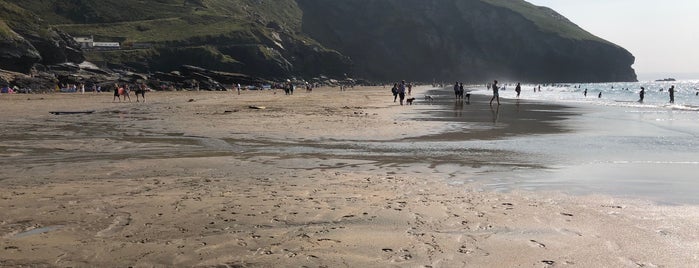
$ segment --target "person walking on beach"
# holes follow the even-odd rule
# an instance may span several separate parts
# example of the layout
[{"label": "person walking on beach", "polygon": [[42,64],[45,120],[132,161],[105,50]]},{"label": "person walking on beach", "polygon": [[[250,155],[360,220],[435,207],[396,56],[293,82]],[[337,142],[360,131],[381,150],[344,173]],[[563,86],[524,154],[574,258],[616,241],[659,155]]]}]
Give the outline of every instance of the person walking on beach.
[{"label": "person walking on beach", "polygon": [[499,83],[495,79],[492,85],[493,96],[490,101],[490,105],[492,106],[492,102],[497,99],[497,104],[500,105],[499,98],[499,89],[497,83]]},{"label": "person walking on beach", "polygon": [[126,98],[130,99],[129,100],[129,102],[131,102],[130,97],[130,89],[128,84],[125,84],[123,88],[124,101],[126,101]]},{"label": "person walking on beach", "polygon": [[406,85],[404,80],[402,80],[400,86],[399,84],[398,93],[399,97],[400,105],[403,105],[403,102],[405,98],[406,89]]},{"label": "person walking on beach", "polygon": [[641,87],[641,91],[639,92],[639,96],[640,98],[638,102],[643,103],[645,94],[645,90],[644,87]]},{"label": "person walking on beach", "polygon": [[408,96],[411,96],[412,88],[412,86],[413,88],[412,83],[408,83],[407,86],[408,92]]},{"label": "person walking on beach", "polygon": [[668,90],[670,98],[670,103],[674,103],[675,102],[674,98],[675,88],[674,90],[674,85],[672,85]]},{"label": "person walking on beach", "polygon": [[516,97],[518,98],[520,97],[521,89],[520,83],[517,83],[515,90],[516,92]]},{"label": "person walking on beach", "polygon": [[455,99],[459,100],[459,82],[457,81],[453,87],[454,92],[455,96]]},{"label": "person walking on beach", "polygon": [[137,88],[135,92],[137,98],[137,102],[139,102],[139,95],[140,93],[142,100],[143,98],[143,102],[147,102],[146,101],[145,97],[146,85],[142,83],[138,85],[137,84]]},{"label": "person walking on beach", "polygon": [[458,83],[460,84],[459,86],[458,99],[459,99],[463,100],[464,94],[464,88],[463,83]]},{"label": "person walking on beach", "polygon": [[117,99],[118,99],[120,103],[121,102],[120,91],[119,85],[115,83],[114,86],[114,95],[113,102]]},{"label": "person walking on beach", "polygon": [[398,97],[398,83],[394,83],[394,84],[391,90],[392,93],[394,98],[394,103],[395,103]]}]

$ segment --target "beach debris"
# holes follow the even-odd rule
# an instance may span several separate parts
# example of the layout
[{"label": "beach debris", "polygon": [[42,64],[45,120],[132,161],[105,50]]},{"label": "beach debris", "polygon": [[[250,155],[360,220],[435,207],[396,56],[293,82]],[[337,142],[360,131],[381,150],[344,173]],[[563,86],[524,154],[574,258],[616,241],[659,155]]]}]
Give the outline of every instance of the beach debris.
[{"label": "beach debris", "polygon": [[196,100],[192,99],[189,99],[188,102],[194,102]]},{"label": "beach debris", "polygon": [[49,113],[54,115],[69,114],[91,114],[95,112],[94,110],[89,110],[85,111],[49,111]]},{"label": "beach debris", "polygon": [[382,251],[385,252],[392,252],[394,251],[390,248],[383,248]]},{"label": "beach debris", "polygon": [[34,228],[25,231],[14,235],[11,238],[17,239],[33,235],[46,233],[55,230],[59,229],[63,227],[63,225],[53,225],[55,226],[50,226]]},{"label": "beach debris", "polygon": [[264,106],[250,106],[247,108],[254,109],[263,110],[267,108]]},{"label": "beach debris", "polygon": [[549,260],[542,260],[541,262],[548,265],[554,265],[555,263],[555,261]]},{"label": "beach debris", "polygon": [[530,242],[536,246],[540,247],[541,248],[546,248],[546,245],[535,240],[530,240]]},{"label": "beach debris", "polygon": [[560,214],[564,216],[573,217],[574,215],[570,213],[566,213],[562,212]]}]

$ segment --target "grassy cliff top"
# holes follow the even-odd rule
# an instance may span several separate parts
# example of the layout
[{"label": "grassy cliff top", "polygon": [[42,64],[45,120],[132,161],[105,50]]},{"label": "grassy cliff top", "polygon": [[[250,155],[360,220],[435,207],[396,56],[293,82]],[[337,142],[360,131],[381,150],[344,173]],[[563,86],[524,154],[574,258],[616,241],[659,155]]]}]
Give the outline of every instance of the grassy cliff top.
[{"label": "grassy cliff top", "polygon": [[[51,24],[73,35],[94,35],[100,37],[111,37],[120,41],[143,42],[161,42],[184,41],[192,38],[242,32],[245,36],[252,28],[272,22],[291,33],[300,33],[303,13],[295,0],[278,0],[274,1],[252,0],[104,0],[97,1],[91,0],[0,0],[0,3],[8,1],[33,12]],[[549,8],[536,6],[523,0],[468,0],[482,2],[491,6],[508,9],[531,21],[543,31],[553,33],[565,38],[580,40],[591,40],[608,43],[584,30]],[[347,2],[337,1],[337,5],[347,5]],[[13,4],[9,8],[18,9]]]},{"label": "grassy cliff top", "polygon": [[0,18],[4,23],[0,27],[0,37],[5,38],[16,36],[10,29],[12,29],[16,32],[22,32],[38,36],[45,37],[49,35],[49,26],[32,13],[10,2],[11,1],[0,0]]},{"label": "grassy cliff top", "polygon": [[254,43],[258,41],[252,32],[263,32],[266,24],[273,22],[289,32],[299,32],[302,14],[295,1],[291,0],[266,1],[254,0],[156,0],[152,1],[134,0],[76,0],[72,1],[56,0],[14,0],[15,3],[25,9],[30,10],[54,26],[74,36],[94,36],[101,41],[107,40],[125,42],[151,42],[156,43],[187,42],[204,38],[229,37],[233,35],[238,39]]},{"label": "grassy cliff top", "polygon": [[554,33],[562,37],[577,40],[591,40],[606,43],[610,43],[586,31],[552,9],[545,7],[537,6],[523,0],[479,0],[481,1],[496,6],[509,9],[520,14],[527,19],[531,21],[543,31],[546,32]]}]

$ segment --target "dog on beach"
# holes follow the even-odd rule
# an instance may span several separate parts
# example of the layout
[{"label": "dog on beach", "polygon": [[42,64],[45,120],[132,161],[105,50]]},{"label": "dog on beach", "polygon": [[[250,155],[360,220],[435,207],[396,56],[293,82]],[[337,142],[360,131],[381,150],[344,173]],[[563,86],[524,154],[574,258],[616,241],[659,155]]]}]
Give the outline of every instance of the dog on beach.
[{"label": "dog on beach", "polygon": [[416,99],[413,97],[410,98],[407,98],[406,101],[408,105],[412,105],[414,100]]},{"label": "dog on beach", "polygon": [[425,95],[425,101],[430,103],[431,104],[434,100],[434,98],[433,97],[429,95]]}]

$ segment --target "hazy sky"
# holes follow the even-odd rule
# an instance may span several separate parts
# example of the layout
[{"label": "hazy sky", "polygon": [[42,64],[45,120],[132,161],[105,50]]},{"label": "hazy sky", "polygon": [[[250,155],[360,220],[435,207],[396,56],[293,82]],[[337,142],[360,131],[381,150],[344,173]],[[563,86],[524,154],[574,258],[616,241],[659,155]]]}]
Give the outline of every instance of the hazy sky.
[{"label": "hazy sky", "polygon": [[536,5],[545,6],[552,8],[589,32],[623,47],[630,51],[636,58],[636,62],[633,67],[642,79],[643,73],[692,73],[699,74],[699,0],[666,0],[662,1],[654,0],[525,0]]}]

